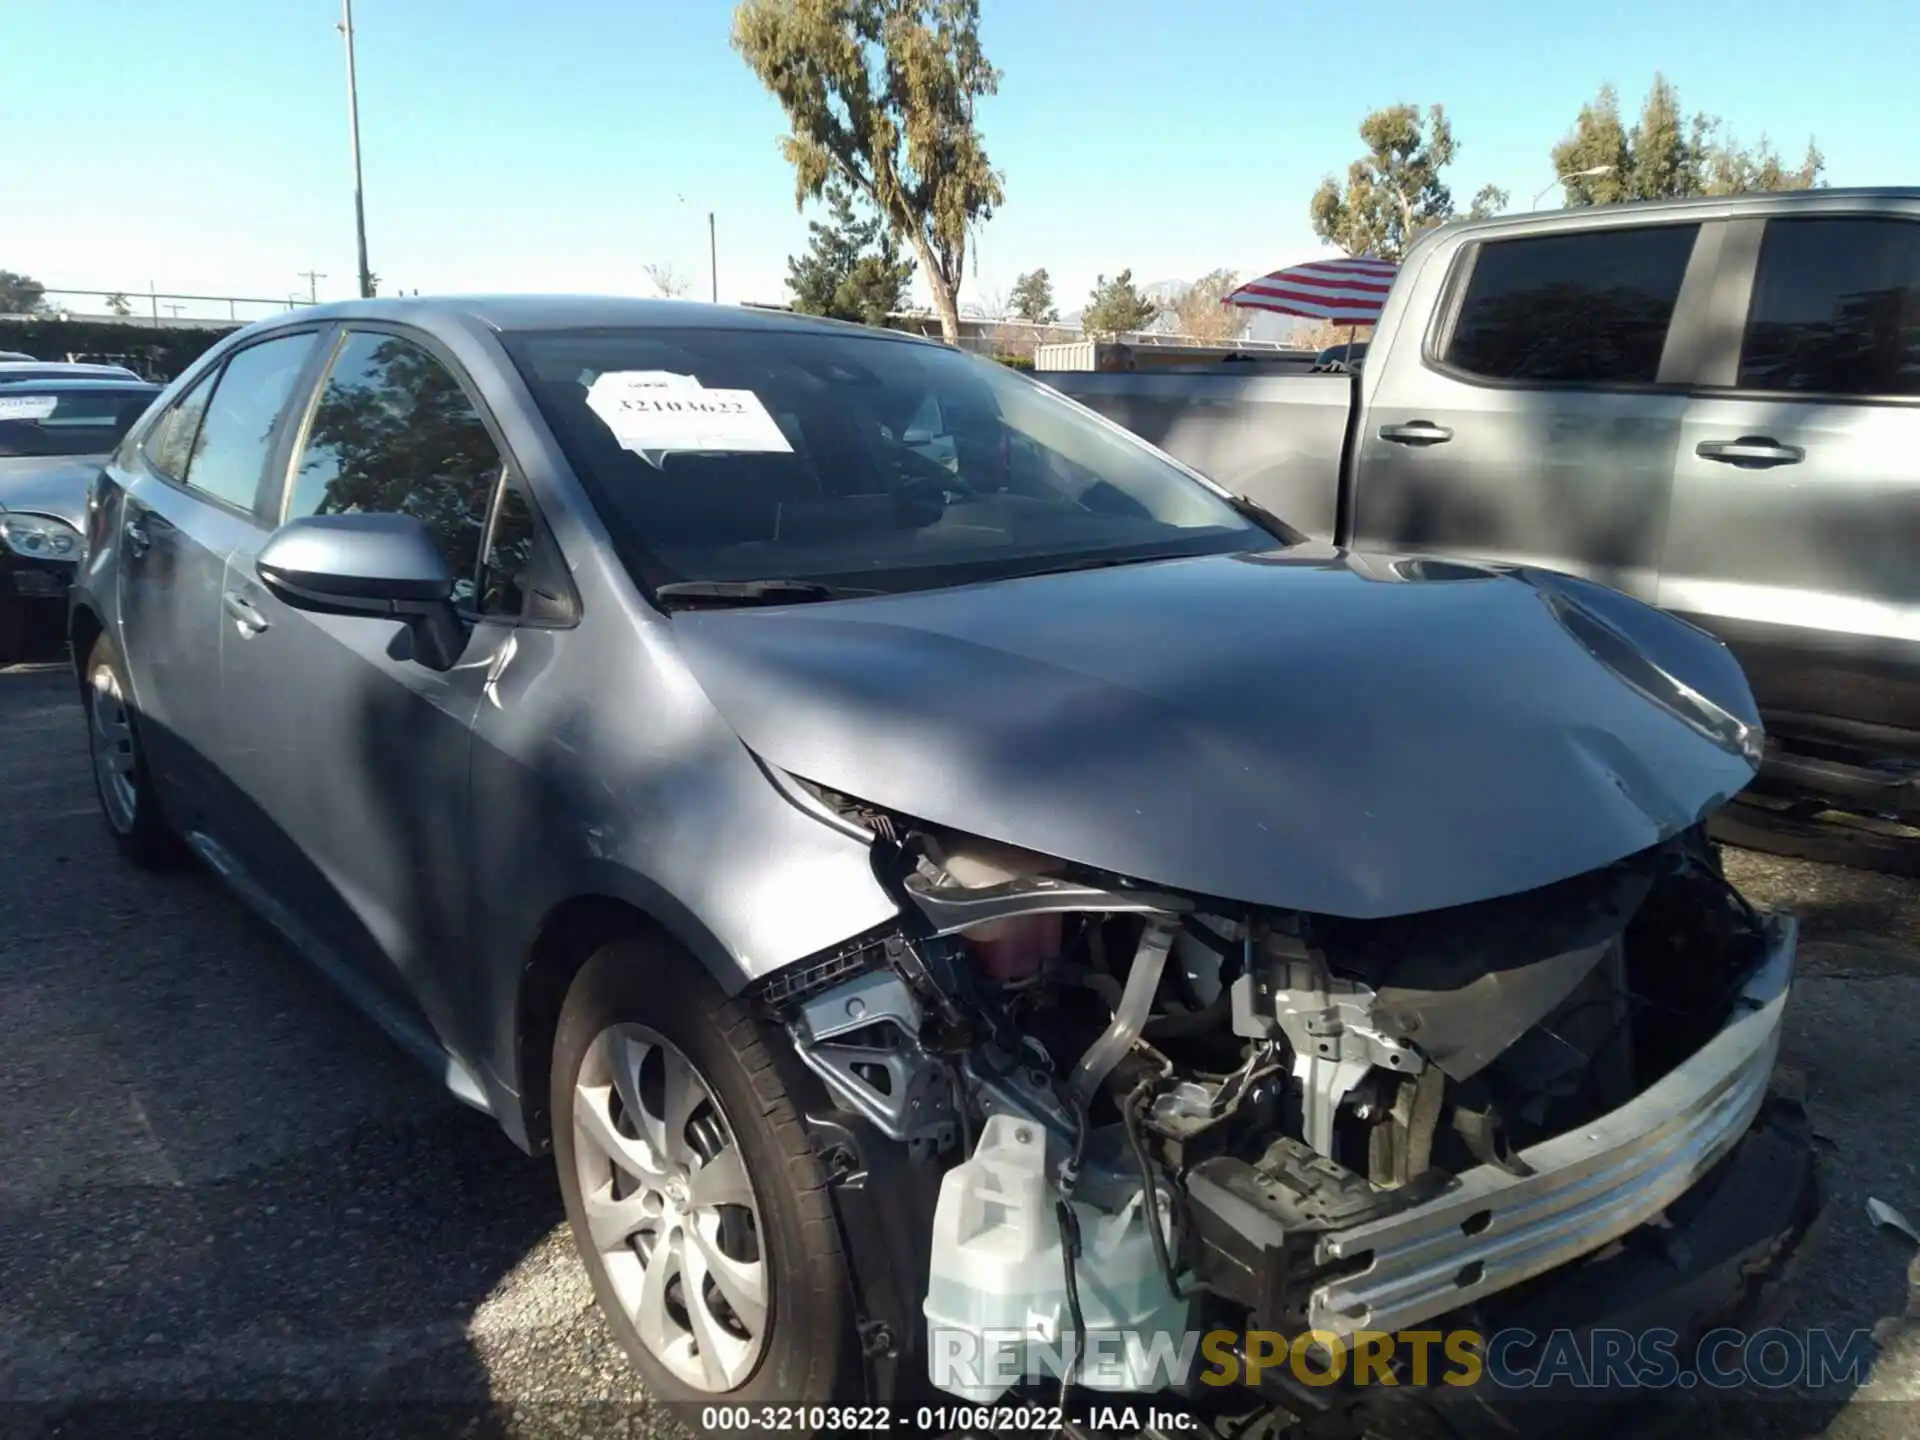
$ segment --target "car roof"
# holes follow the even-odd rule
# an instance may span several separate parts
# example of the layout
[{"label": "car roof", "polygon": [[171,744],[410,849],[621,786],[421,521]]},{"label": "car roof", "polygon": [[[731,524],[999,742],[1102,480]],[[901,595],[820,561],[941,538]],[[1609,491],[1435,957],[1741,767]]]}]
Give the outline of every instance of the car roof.
[{"label": "car roof", "polygon": [[[0,361],[0,381],[12,378],[66,377],[79,378],[106,378],[121,377],[134,380],[141,378],[133,371],[121,365],[68,362],[22,360],[18,361]],[[32,372],[31,376],[22,372]]]},{"label": "car roof", "polygon": [[497,332],[659,328],[850,334],[922,344],[938,344],[921,336],[783,311],[699,302],[588,295],[453,295],[445,296],[380,298],[306,306],[268,323],[310,323],[316,320],[382,320],[431,326],[453,321],[479,324]]},{"label": "car roof", "polygon": [[0,372],[0,393],[31,390],[38,393],[97,392],[118,392],[141,391],[158,394],[165,386],[131,377],[123,378],[108,376],[29,378],[22,379],[10,378]]},{"label": "car roof", "polygon": [[1779,214],[1805,210],[1811,212],[1866,212],[1909,213],[1920,201],[1920,187],[1845,187],[1784,191],[1770,191],[1574,206],[1548,211],[1511,213],[1479,219],[1455,219],[1440,229],[1451,236],[1480,231],[1524,232],[1607,223],[1611,216],[1638,220],[1669,216],[1682,219],[1749,214]]}]

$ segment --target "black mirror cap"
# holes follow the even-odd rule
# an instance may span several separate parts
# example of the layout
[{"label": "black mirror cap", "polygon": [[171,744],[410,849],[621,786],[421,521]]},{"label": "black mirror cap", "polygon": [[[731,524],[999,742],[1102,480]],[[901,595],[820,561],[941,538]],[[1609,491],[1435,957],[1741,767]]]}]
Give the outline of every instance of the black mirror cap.
[{"label": "black mirror cap", "polygon": [[354,513],[298,518],[277,529],[261,549],[255,568],[262,582],[284,602],[296,608],[355,614],[405,614],[450,603],[455,577],[427,527],[416,517],[398,514]]}]

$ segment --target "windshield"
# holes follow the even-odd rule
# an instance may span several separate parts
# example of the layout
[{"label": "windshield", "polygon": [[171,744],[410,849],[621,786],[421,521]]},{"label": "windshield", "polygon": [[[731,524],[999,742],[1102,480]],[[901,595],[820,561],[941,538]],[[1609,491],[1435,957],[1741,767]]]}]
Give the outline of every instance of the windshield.
[{"label": "windshield", "polygon": [[109,454],[159,391],[151,388],[133,389],[98,388],[33,390],[29,388],[0,387],[0,458],[85,456]]},{"label": "windshield", "polygon": [[872,589],[916,588],[1081,564],[1274,547],[1278,541],[1217,494],[1130,437],[1003,367],[948,348],[855,335],[703,328],[507,335],[505,339],[542,410],[605,519],[650,583],[788,578],[842,583]]}]

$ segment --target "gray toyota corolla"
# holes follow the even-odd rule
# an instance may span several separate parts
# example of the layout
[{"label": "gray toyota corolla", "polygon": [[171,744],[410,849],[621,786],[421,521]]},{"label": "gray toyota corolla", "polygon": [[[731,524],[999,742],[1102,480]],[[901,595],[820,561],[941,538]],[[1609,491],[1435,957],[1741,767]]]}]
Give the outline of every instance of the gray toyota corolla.
[{"label": "gray toyota corolla", "polygon": [[[523,298],[360,301],[246,328],[201,359],[134,426],[92,489],[70,620],[102,810],[125,855],[155,868],[195,855],[521,1147],[552,1150],[572,1229],[609,1322],[656,1395],[702,1401],[902,1404],[914,1393],[991,1400],[1027,1384],[1224,1398],[1134,1341],[1220,1328],[1351,1339],[1423,1326],[1705,1325],[1765,1296],[1801,1251],[1819,1201],[1803,1125],[1770,1083],[1794,964],[1791,923],[1753,910],[1723,878],[1701,822],[1752,777],[1763,743],[1747,683],[1718,641],[1614,592],[1554,573],[1325,549],[1043,386],[957,350],[879,331],[685,303]],[[1365,1417],[1386,1391],[1305,1385],[1270,1365],[1252,1402]]]}]

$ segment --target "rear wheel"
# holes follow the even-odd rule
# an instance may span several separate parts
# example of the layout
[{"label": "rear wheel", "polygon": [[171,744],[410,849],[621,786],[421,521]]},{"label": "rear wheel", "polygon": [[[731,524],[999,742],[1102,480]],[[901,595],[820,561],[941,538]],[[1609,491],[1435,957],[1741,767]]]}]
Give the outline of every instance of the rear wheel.
[{"label": "rear wheel", "polygon": [[87,712],[89,749],[98,799],[116,845],[129,860],[146,869],[164,870],[178,867],[187,857],[186,849],[161,813],[121,663],[107,636],[98,637],[87,660],[83,700]]},{"label": "rear wheel", "polygon": [[587,963],[567,995],[555,1037],[551,1092],[556,1167],[575,1241],[607,1320],[654,1396],[677,1401],[824,1403],[838,1399],[849,1368],[851,1323],[843,1264],[825,1176],[787,1093],[774,1048],[744,1005],[726,999],[696,962],[657,936],[636,936],[609,946]]}]

